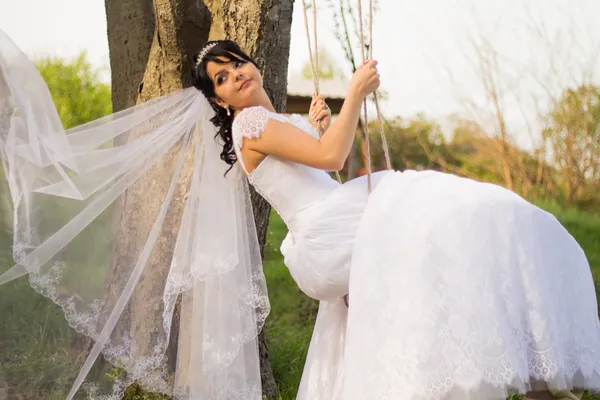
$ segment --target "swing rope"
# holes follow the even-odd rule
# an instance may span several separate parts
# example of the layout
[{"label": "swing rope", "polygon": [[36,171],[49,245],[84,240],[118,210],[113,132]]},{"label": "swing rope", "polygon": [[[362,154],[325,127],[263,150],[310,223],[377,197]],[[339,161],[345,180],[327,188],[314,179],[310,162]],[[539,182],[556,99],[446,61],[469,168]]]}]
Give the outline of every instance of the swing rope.
[{"label": "swing rope", "polygon": [[[313,0],[313,18],[314,32],[313,30],[314,38],[314,52],[315,56],[313,56],[313,52],[311,44],[309,24],[308,23],[307,7],[306,0],[302,0],[304,13],[304,19],[306,31],[309,53],[310,62],[312,70],[313,80],[315,93],[318,95],[320,91],[319,87],[320,69],[319,60],[317,26],[317,19],[316,0]],[[320,138],[325,133],[322,125],[322,121],[318,121],[318,131]],[[342,183],[339,171],[335,171],[336,180],[340,183]]]},{"label": "swing rope", "polygon": [[[309,57],[312,70],[313,80],[315,91],[317,94],[319,91],[319,77],[316,72],[317,67],[313,55],[313,51],[311,41],[309,24],[308,17],[306,0],[302,0],[304,13],[304,20],[307,39],[309,53]],[[317,27],[315,22],[314,32],[315,42],[315,53],[318,49],[317,40]],[[316,7],[313,1],[313,20],[316,21]]]},{"label": "swing rope", "polygon": [[[381,140],[382,140],[382,148],[384,152],[386,167],[387,170],[392,170],[391,160],[389,152],[389,148],[384,130],[383,118],[380,109],[377,91],[373,92],[373,98],[376,109]],[[369,52],[370,58],[372,58],[373,52],[373,19],[374,11],[373,0],[369,0],[370,4],[369,11],[370,36]]]},{"label": "swing rope", "polygon": [[[367,157],[366,158],[366,166],[368,177],[368,186],[369,194],[371,191],[371,178],[372,170],[371,163],[370,140],[367,124],[367,100],[365,99],[363,106],[364,123],[363,126],[363,136],[365,141]],[[387,169],[392,171],[391,161],[389,153],[389,148],[383,126],[383,121],[376,92],[374,92],[373,97],[376,108],[379,128],[385,159]],[[362,7],[362,1],[358,0],[359,27],[360,33],[360,39],[362,63],[364,64],[366,61],[364,41],[364,33]],[[373,51],[373,0],[369,0],[369,59],[372,59]]]},{"label": "swing rope", "polygon": [[[311,40],[306,0],[302,0],[303,6],[305,27],[309,52],[310,62],[313,74],[313,82],[315,89],[315,93],[319,95],[319,88],[320,68],[318,56],[317,9],[316,4],[316,0],[313,0],[313,22],[314,28],[313,32],[314,38],[314,55]],[[372,172],[370,143],[367,122],[368,114],[366,98],[363,104],[363,116],[362,131],[366,147],[366,163],[368,187],[369,194],[371,191],[371,178]],[[374,91],[373,96],[377,114],[380,133],[385,159],[387,169],[391,170],[392,168],[388,145],[383,126],[383,120],[380,109],[377,93]],[[364,33],[362,9],[362,1],[358,0],[358,4],[360,39],[362,63],[366,63],[366,58],[364,40]],[[371,60],[373,52],[373,0],[370,0],[369,15],[369,28],[370,32],[369,57]],[[321,124],[319,120],[319,135],[324,134]],[[339,172],[336,172],[337,179],[341,182]]]},{"label": "swing rope", "polygon": [[[370,194],[372,189],[371,182],[372,169],[371,162],[370,139],[367,124],[368,119],[367,101],[366,97],[363,103],[363,122],[362,126],[363,136],[363,140],[365,141],[366,151],[366,157],[365,157],[367,173],[368,191]],[[366,62],[365,48],[364,43],[364,33],[363,24],[362,5],[362,1],[358,0],[358,7],[360,38],[360,44],[362,64]]]}]

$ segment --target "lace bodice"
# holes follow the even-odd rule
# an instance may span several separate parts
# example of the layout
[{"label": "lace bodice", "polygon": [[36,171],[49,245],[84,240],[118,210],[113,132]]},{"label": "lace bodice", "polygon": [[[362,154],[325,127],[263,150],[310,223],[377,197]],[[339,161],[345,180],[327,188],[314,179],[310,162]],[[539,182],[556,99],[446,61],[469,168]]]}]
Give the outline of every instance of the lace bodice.
[{"label": "lace bodice", "polygon": [[[293,235],[295,225],[300,213],[312,208],[339,186],[338,182],[331,178],[327,172],[288,161],[272,156],[267,156],[248,176],[250,184],[266,199],[281,216]],[[239,152],[243,145],[243,138],[257,138],[263,131],[269,119],[290,123],[313,137],[318,138],[318,132],[300,115],[294,114],[288,117],[271,112],[262,107],[252,107],[242,111],[236,118],[233,124],[232,131],[235,150],[238,154],[238,159],[243,169],[246,170]]]}]

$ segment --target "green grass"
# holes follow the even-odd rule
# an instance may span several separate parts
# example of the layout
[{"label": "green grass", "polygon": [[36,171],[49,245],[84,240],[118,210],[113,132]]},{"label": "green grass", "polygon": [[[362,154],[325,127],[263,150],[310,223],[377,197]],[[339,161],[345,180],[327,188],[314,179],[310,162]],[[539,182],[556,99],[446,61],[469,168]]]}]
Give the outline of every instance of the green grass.
[{"label": "green grass", "polygon": [[573,208],[566,210],[562,210],[555,204],[547,202],[537,203],[542,208],[555,215],[581,246],[585,252],[591,267],[594,277],[596,281],[600,280],[600,213],[584,212]]},{"label": "green grass", "polygon": [[[264,265],[272,308],[271,314],[267,321],[267,333],[269,352],[274,373],[280,392],[280,400],[293,400],[298,387],[319,302],[309,298],[298,289],[284,264],[279,248],[287,232],[285,225],[277,214],[273,213],[270,219]],[[580,244],[586,253],[596,280],[600,279],[600,215],[572,210],[564,211],[550,203],[537,204],[555,215]],[[600,395],[583,398],[589,400],[600,400]],[[513,397],[512,400],[516,400],[521,397]]]},{"label": "green grass", "polygon": [[283,262],[283,257],[279,250],[281,243],[287,232],[287,228],[276,213],[272,213],[269,224],[265,253],[264,266],[272,309],[266,325],[266,332],[272,366],[282,400],[294,399],[299,384],[318,307],[318,302],[303,294],[295,284]]}]

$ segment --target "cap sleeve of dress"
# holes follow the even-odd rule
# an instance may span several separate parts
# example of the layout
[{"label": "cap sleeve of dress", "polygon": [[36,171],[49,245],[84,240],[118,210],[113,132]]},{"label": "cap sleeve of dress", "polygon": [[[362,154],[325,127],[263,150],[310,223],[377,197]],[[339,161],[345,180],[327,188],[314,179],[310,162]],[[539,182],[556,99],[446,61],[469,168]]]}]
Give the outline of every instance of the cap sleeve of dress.
[{"label": "cap sleeve of dress", "polygon": [[286,122],[286,118],[270,111],[261,106],[256,106],[247,108],[240,112],[233,122],[232,127],[232,136],[234,145],[238,149],[242,149],[243,138],[247,138],[250,139],[260,137],[264,130],[270,118],[282,122]]}]

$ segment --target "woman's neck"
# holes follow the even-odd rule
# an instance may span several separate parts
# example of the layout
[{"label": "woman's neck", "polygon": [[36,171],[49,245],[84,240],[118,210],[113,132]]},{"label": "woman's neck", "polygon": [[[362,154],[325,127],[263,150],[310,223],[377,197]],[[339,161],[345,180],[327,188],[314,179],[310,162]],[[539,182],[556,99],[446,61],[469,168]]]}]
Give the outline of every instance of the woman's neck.
[{"label": "woman's neck", "polygon": [[[252,102],[252,104],[245,108],[260,106],[264,107],[268,111],[276,113],[276,111],[269,97],[263,89],[259,96],[257,98],[255,102]],[[244,109],[239,109],[241,110],[236,111],[236,117],[242,110]]]}]

